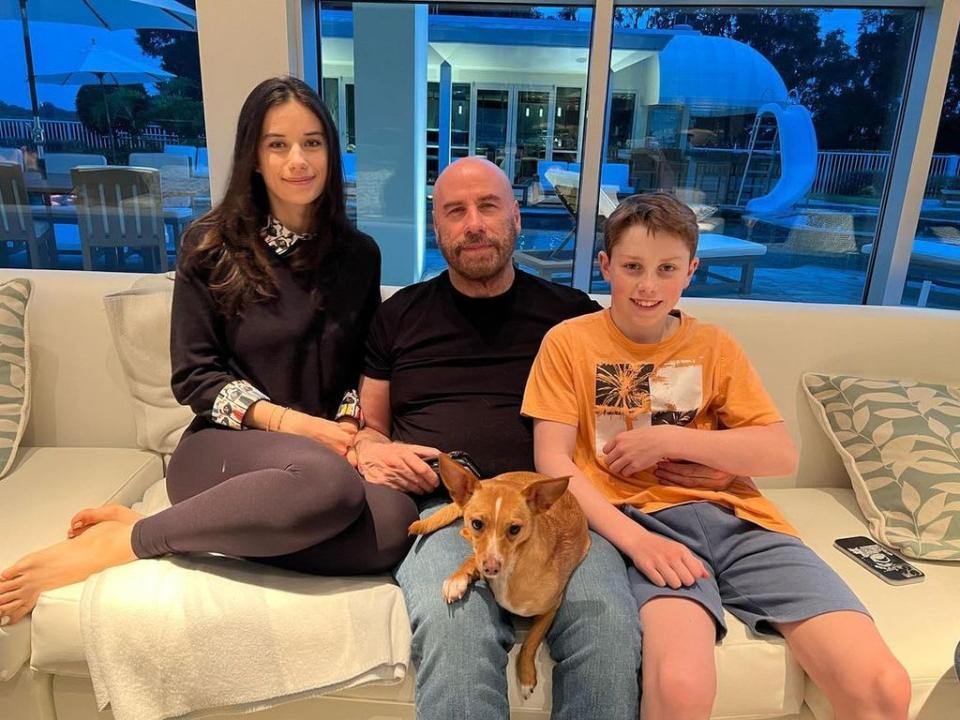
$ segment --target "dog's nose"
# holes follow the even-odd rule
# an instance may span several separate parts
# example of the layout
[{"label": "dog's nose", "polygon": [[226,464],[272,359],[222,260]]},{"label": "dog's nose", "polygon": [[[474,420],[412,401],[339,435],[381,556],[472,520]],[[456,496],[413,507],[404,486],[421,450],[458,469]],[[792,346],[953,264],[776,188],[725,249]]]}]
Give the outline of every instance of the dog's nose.
[{"label": "dog's nose", "polygon": [[490,577],[497,575],[501,568],[501,564],[500,560],[493,558],[487,558],[482,563],[482,567],[484,575]]}]

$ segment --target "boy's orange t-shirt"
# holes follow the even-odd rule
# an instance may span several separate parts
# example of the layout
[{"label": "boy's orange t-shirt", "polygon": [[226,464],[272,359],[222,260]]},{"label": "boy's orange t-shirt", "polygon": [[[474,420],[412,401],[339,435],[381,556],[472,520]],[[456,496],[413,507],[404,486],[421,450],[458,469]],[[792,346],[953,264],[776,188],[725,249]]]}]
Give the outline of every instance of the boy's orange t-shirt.
[{"label": "boy's orange t-shirt", "polygon": [[563,423],[578,428],[573,461],[613,505],[627,504],[649,513],[686,502],[707,501],[731,508],[738,517],[774,531],[798,535],[771,501],[764,497],[750,480],[737,480],[724,491],[718,491],[662,485],[653,474],[653,467],[631,477],[612,474],[603,461],[602,447],[621,431],[646,425],[673,424],[704,430],[718,430],[749,426],[763,426],[783,420],[742,348],[726,331],[677,311],[681,325],[672,336],[656,344],[639,344],[629,340],[616,326],[608,310],[567,320],[550,330],[544,339],[529,376],[521,412],[533,418]]}]

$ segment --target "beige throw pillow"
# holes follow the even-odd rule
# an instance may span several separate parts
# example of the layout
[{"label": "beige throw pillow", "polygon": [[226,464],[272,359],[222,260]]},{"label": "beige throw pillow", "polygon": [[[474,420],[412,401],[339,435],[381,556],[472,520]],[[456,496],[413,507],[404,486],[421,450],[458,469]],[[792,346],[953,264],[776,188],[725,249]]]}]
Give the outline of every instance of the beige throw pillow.
[{"label": "beige throw pillow", "polygon": [[29,418],[30,402],[30,379],[28,317],[27,310],[32,288],[30,281],[25,279],[13,279],[0,285],[0,479],[8,472],[14,463],[17,451]]},{"label": "beige throw pillow", "polygon": [[194,417],[192,411],[175,400],[171,389],[170,324],[173,283],[163,276],[149,285],[105,296],[104,301],[108,321],[129,390],[133,396],[138,445],[142,448],[165,454],[173,453],[182,433]]},{"label": "beige throw pillow", "polygon": [[808,373],[803,376],[803,385],[818,420],[840,454],[851,480],[852,486],[871,533],[877,540],[911,557],[940,560],[960,560],[960,387],[907,381],[880,381],[851,376]]}]

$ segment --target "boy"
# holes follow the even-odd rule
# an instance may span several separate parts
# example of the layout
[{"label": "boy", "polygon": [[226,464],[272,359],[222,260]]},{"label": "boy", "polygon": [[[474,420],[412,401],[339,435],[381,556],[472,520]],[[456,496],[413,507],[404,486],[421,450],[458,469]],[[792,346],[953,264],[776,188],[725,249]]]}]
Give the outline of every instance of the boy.
[{"label": "boy", "polygon": [[831,701],[837,718],[906,719],[910,695],[909,677],[889,651],[860,602],[832,570],[796,537],[796,531],[758,490],[749,476],[790,474],[796,466],[796,451],[783,421],[743,351],[727,333],[674,309],[696,270],[697,223],[692,211],[667,193],[657,193],[625,199],[607,221],[599,266],[611,289],[611,309],[565,321],[546,334],[528,381],[521,412],[533,418],[536,470],[552,476],[572,475],[571,486],[593,528],[617,546],[633,564],[628,570],[643,629],[642,718],[709,718],[715,693],[714,644],[725,635],[723,606],[756,631],[783,635],[800,664]]}]

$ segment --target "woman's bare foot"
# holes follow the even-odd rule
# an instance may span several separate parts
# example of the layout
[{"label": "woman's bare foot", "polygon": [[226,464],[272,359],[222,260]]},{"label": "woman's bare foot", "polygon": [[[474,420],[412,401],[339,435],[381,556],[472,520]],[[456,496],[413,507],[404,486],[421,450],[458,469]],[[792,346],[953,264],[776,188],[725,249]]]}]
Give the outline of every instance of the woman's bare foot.
[{"label": "woman's bare foot", "polygon": [[75,514],[71,520],[67,535],[68,538],[77,537],[90,527],[103,521],[115,521],[131,525],[144,516],[125,506],[117,504],[108,504],[95,508],[86,508]]},{"label": "woman's bare foot", "polygon": [[93,574],[110,567],[123,564],[136,559],[131,542],[133,524],[109,520],[105,520],[87,528],[81,536],[58,543],[38,552],[27,555],[0,574],[0,624],[15,623],[31,612],[42,592],[81,581]]}]

